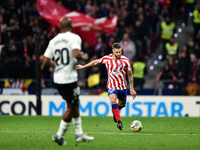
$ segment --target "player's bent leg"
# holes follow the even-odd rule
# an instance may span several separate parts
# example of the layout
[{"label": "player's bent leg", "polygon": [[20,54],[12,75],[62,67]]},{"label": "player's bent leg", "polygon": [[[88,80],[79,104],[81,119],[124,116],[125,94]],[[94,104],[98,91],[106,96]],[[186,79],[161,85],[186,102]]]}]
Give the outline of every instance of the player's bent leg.
[{"label": "player's bent leg", "polygon": [[[120,111],[124,106],[125,108],[126,102],[126,100],[118,99],[119,102],[118,107]],[[118,126],[119,130],[123,130],[123,125],[121,121],[118,121],[117,128]]]},{"label": "player's bent leg", "polygon": [[52,137],[52,140],[57,143],[57,144],[62,146],[66,146],[67,144],[64,140],[64,135],[66,132],[70,124],[70,122],[66,122],[63,120],[62,119],[57,133],[57,134]]},{"label": "player's bent leg", "polygon": [[72,118],[76,118],[79,117],[79,113],[80,115],[79,110],[79,99],[77,102],[73,103],[72,107],[74,108],[72,108],[73,110]]},{"label": "player's bent leg", "polygon": [[72,118],[73,110],[72,106],[71,104],[67,102],[67,108],[64,114],[60,123],[60,124],[57,134],[52,137],[52,140],[55,142],[59,145],[66,146],[67,144],[64,140],[64,136],[70,124]]},{"label": "player's bent leg", "polygon": [[115,94],[111,94],[110,93],[109,98],[111,102],[111,104],[117,104],[117,95]]},{"label": "player's bent leg", "polygon": [[94,138],[95,137],[89,136],[87,136],[87,135],[83,133],[82,128],[82,121],[80,116],[79,115],[79,103],[75,103],[73,106],[74,110],[73,118],[72,119],[75,129],[76,139],[75,137],[76,142],[88,142],[93,140]]},{"label": "player's bent leg", "polygon": [[113,117],[114,122],[117,123],[117,122],[114,112],[116,111],[114,109],[119,106],[116,104],[113,105],[112,103],[112,107]]},{"label": "player's bent leg", "polygon": [[113,119],[115,123],[117,123],[116,119],[113,113]]},{"label": "player's bent leg", "polygon": [[94,140],[94,137],[86,135],[87,134],[83,134],[79,136],[77,134],[76,137],[76,142],[88,142]]},{"label": "player's bent leg", "polygon": [[125,107],[126,104],[126,100],[118,99],[119,103],[119,107],[118,105],[119,109],[120,110]]},{"label": "player's bent leg", "polygon": [[123,130],[123,125],[121,121],[119,110],[117,102],[117,95],[113,94],[110,94],[109,97],[112,104],[112,111],[114,115],[114,122],[115,120],[118,124],[117,123],[117,128],[120,128],[118,129]]},{"label": "player's bent leg", "polygon": [[52,138],[52,140],[58,144],[58,145],[62,146],[66,146],[67,144],[64,140],[63,136],[62,138],[58,138],[58,135],[54,135]]},{"label": "player's bent leg", "polygon": [[116,119],[116,122],[120,121],[121,119],[119,114],[119,110],[117,102],[117,95],[113,94],[110,94],[109,96],[112,106],[112,111],[114,115],[114,122]]},{"label": "player's bent leg", "polygon": [[123,125],[121,121],[118,121],[117,127],[119,130],[123,130]]},{"label": "player's bent leg", "polygon": [[61,120],[59,128],[57,132],[58,139],[63,138],[65,133],[66,133],[67,130],[70,124],[70,122],[66,122],[63,120]]}]

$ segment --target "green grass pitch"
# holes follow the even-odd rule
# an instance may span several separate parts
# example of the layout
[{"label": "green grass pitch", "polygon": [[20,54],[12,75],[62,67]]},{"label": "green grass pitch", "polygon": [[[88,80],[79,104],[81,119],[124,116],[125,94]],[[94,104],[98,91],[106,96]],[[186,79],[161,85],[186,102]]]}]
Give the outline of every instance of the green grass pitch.
[{"label": "green grass pitch", "polygon": [[[55,135],[58,129],[61,117],[39,116],[0,116],[0,150],[16,150],[14,149],[23,150],[63,150],[61,149],[75,150],[136,150],[134,149],[147,150],[145,149],[153,150],[157,149],[158,150],[168,149],[173,150],[195,150],[200,149],[200,118],[184,117],[180,118],[176,117],[172,118],[158,117],[123,117],[121,118],[124,125],[124,130],[120,131],[116,126],[118,125],[114,122],[112,117],[82,117],[82,123],[84,132],[89,135],[94,136],[94,141],[88,142],[84,142],[76,144],[75,139],[74,127],[72,123],[65,135],[65,139],[68,145],[65,147],[59,146],[54,142],[52,142],[52,136]],[[143,128],[140,132],[131,132],[130,125],[133,120],[139,120],[142,122]]]}]

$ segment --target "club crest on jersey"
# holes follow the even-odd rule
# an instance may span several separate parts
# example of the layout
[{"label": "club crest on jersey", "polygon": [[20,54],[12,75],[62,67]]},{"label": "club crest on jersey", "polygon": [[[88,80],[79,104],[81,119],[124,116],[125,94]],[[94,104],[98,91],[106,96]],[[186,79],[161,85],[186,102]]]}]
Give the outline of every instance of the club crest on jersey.
[{"label": "club crest on jersey", "polygon": [[109,88],[108,92],[110,93],[114,93],[112,92],[116,89],[112,88]]},{"label": "club crest on jersey", "polygon": [[122,65],[122,63],[119,63],[119,67],[123,66]]}]

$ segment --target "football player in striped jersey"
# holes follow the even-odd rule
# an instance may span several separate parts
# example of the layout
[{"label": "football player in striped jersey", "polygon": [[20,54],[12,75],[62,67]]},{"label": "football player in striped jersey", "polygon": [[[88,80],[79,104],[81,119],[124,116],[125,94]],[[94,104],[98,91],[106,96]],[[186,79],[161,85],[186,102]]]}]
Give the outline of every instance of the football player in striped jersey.
[{"label": "football player in striped jersey", "polygon": [[130,93],[132,96],[134,100],[137,94],[135,90],[134,91],[132,69],[130,60],[126,57],[122,55],[122,48],[120,44],[115,42],[112,46],[112,50],[113,54],[107,55],[99,59],[94,60],[85,65],[78,65],[77,64],[76,69],[81,69],[90,67],[101,64],[105,64],[107,69],[108,74],[108,78],[107,85],[108,95],[112,105],[112,110],[115,123],[116,121],[117,123],[117,127],[121,130],[123,130],[123,125],[121,121],[119,110],[126,106],[127,93],[127,89],[126,72],[128,75],[130,89]]}]

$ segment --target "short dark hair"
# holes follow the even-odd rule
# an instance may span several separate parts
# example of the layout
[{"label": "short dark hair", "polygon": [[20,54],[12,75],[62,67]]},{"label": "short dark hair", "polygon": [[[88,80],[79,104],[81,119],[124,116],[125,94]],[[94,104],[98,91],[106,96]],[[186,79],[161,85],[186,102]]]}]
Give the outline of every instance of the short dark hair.
[{"label": "short dark hair", "polygon": [[120,49],[121,47],[120,43],[116,43],[118,42],[114,43],[112,46],[112,49]]},{"label": "short dark hair", "polygon": [[60,29],[62,30],[71,29],[72,27],[71,19],[66,17],[62,18],[60,20]]}]

